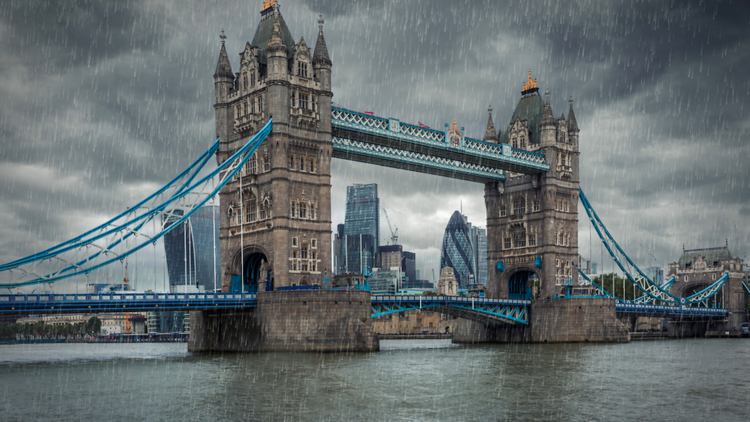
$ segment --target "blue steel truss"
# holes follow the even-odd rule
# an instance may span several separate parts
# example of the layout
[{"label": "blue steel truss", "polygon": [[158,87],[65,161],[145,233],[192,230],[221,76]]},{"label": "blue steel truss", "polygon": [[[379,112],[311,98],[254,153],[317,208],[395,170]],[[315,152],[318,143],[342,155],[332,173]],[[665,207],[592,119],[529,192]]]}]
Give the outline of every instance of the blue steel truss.
[{"label": "blue steel truss", "polygon": [[747,285],[743,279],[742,284],[744,289],[746,293],[746,294],[750,295],[750,286]]},{"label": "blue steel truss", "polygon": [[[239,171],[271,131],[273,119],[269,119],[266,125],[249,141],[231,157],[206,175],[195,180],[218,147],[218,140],[186,170],[152,195],[105,223],[81,235],[46,250],[0,266],[0,276],[7,276],[8,281],[0,284],[0,288],[15,288],[28,285],[48,283],[80,275],[88,275],[95,270],[119,261],[151,244],[155,245],[156,241],[181,224],[216,195]],[[158,216],[163,218],[157,229]]]},{"label": "blue steel truss", "polygon": [[536,174],[548,171],[549,167],[544,154],[511,148],[508,144],[499,145],[463,137],[459,146],[449,146],[445,132],[403,123],[395,119],[387,119],[341,108],[332,107],[333,153],[334,157],[383,165],[403,169],[483,182],[504,180],[504,170],[528,174]]},{"label": "blue steel truss", "polygon": [[[579,282],[579,285],[583,286],[590,285],[596,290],[599,296],[611,298],[615,299],[619,302],[625,303],[648,304],[654,301],[654,298],[648,295],[643,295],[631,301],[627,301],[613,295],[597,284],[584,273],[579,268],[578,273],[584,278],[585,282]],[[675,281],[674,275],[672,278],[659,287],[663,290],[668,290]]]},{"label": "blue steel truss", "polygon": [[512,324],[519,324],[528,325],[528,309],[532,302],[528,300],[516,300],[447,296],[389,295],[373,295],[371,298],[372,318],[375,318],[406,311],[422,309],[431,309],[435,311],[453,314],[459,314],[466,318],[479,321]]},{"label": "blue steel truss", "polygon": [[[678,304],[697,304],[703,302],[717,293],[728,279],[728,273],[726,273],[714,283],[702,290],[690,296],[682,298],[673,295],[667,290],[652,281],[641,269],[637,267],[615,240],[601,221],[586,197],[582,190],[579,190],[580,198],[582,204],[588,216],[591,223],[608,252],[618,266],[630,282],[651,298],[665,303]],[[639,278],[635,278],[626,268],[619,256],[621,256],[625,259],[628,266],[639,274]]]}]

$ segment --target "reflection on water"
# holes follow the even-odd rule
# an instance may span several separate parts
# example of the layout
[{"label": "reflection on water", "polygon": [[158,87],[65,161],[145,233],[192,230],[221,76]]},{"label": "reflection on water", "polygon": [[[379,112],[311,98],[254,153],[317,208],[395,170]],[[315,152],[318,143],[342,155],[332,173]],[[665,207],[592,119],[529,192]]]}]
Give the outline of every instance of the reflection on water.
[{"label": "reflection on water", "polygon": [[0,414],[3,420],[286,420],[490,421],[499,420],[750,420],[748,362],[750,355],[750,340],[705,339],[606,345],[582,344],[550,345],[452,345],[449,340],[383,340],[379,354],[294,354],[288,353],[189,355],[184,344],[58,344],[0,346]]}]

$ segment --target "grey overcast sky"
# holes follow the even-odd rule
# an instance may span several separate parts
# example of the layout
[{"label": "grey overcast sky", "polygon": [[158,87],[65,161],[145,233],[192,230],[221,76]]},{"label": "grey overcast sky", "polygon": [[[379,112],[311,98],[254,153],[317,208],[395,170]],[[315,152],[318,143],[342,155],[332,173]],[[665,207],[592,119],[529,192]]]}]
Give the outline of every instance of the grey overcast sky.
[{"label": "grey overcast sky", "polygon": [[[284,0],[280,8],[296,41],[304,36],[309,47],[315,45],[318,13],[324,14],[326,39],[333,63],[333,101],[345,107],[436,127],[456,119],[470,137],[482,138],[491,103],[495,125],[505,132],[529,68],[542,91],[549,89],[555,117],[568,112],[568,98],[572,95],[580,130],[581,186],[609,229],[639,265],[665,265],[678,259],[682,248],[723,246],[727,238],[733,254],[745,257],[748,252],[750,205],[748,198],[748,99],[750,92],[750,9],[744,1],[362,1]],[[240,50],[255,32],[262,0],[222,1],[7,1],[0,2],[0,262],[4,263],[58,243],[117,214],[168,181],[210,145],[214,138],[213,75],[220,47],[219,33],[224,28],[233,69],[237,70]],[[450,215],[460,207],[474,225],[486,224],[482,185],[336,160],[332,166],[333,224],[344,222],[345,186],[354,183],[378,183],[380,199],[407,250],[415,251],[422,277],[431,279],[431,269],[438,269],[440,244]],[[600,262],[601,246],[590,236],[587,220],[579,215],[579,252]],[[153,251],[140,257],[143,280],[163,279],[161,258]],[[381,218],[382,244],[390,237],[385,218]],[[614,268],[605,258],[604,270]]]}]

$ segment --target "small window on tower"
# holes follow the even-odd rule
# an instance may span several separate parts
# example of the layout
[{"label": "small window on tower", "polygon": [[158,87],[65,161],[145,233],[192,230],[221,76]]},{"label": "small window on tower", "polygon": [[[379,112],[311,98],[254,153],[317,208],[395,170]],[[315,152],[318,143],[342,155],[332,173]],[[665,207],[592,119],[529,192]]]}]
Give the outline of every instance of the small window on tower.
[{"label": "small window on tower", "polygon": [[293,170],[295,167],[295,157],[294,155],[290,155],[289,158],[289,168]]},{"label": "small window on tower", "polygon": [[314,173],[314,161],[311,157],[308,161],[309,172]]},{"label": "small window on tower", "polygon": [[297,237],[293,237],[292,240],[292,245],[293,247],[297,247],[298,245],[298,239]]},{"label": "small window on tower", "polygon": [[501,204],[500,206],[500,210],[499,211],[500,217],[506,217],[507,213],[505,204]]},{"label": "small window on tower", "polygon": [[304,157],[300,157],[299,160],[299,169],[300,171],[304,171],[305,169],[305,161]]},{"label": "small window on tower", "polygon": [[311,247],[312,249],[316,249],[317,247],[317,239],[312,239],[311,242]]},{"label": "small window on tower", "polygon": [[270,171],[270,156],[267,154],[263,156],[263,166],[264,172],[266,172]]},{"label": "small window on tower", "polygon": [[511,239],[510,237],[506,237],[505,239],[504,237],[504,249],[511,249]]}]

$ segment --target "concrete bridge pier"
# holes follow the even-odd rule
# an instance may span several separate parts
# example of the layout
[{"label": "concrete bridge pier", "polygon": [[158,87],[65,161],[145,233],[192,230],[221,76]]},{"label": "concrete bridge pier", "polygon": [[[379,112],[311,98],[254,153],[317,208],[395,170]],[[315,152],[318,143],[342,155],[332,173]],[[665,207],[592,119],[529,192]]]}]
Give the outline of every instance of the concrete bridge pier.
[{"label": "concrete bridge pier", "polygon": [[609,342],[613,343],[630,341],[630,331],[616,316],[615,300],[602,298],[598,299],[549,299],[532,301],[528,327],[514,326],[489,326],[469,321],[462,322],[457,328],[453,338],[456,343],[518,342],[547,343],[572,342]]},{"label": "concrete bridge pier", "polygon": [[370,316],[370,293],[357,291],[308,290],[304,291],[279,291],[259,292],[257,308],[244,310],[191,311],[191,334],[187,349],[192,352],[221,351],[226,352],[295,351],[322,352],[370,352],[379,350],[379,340],[372,328]]}]

